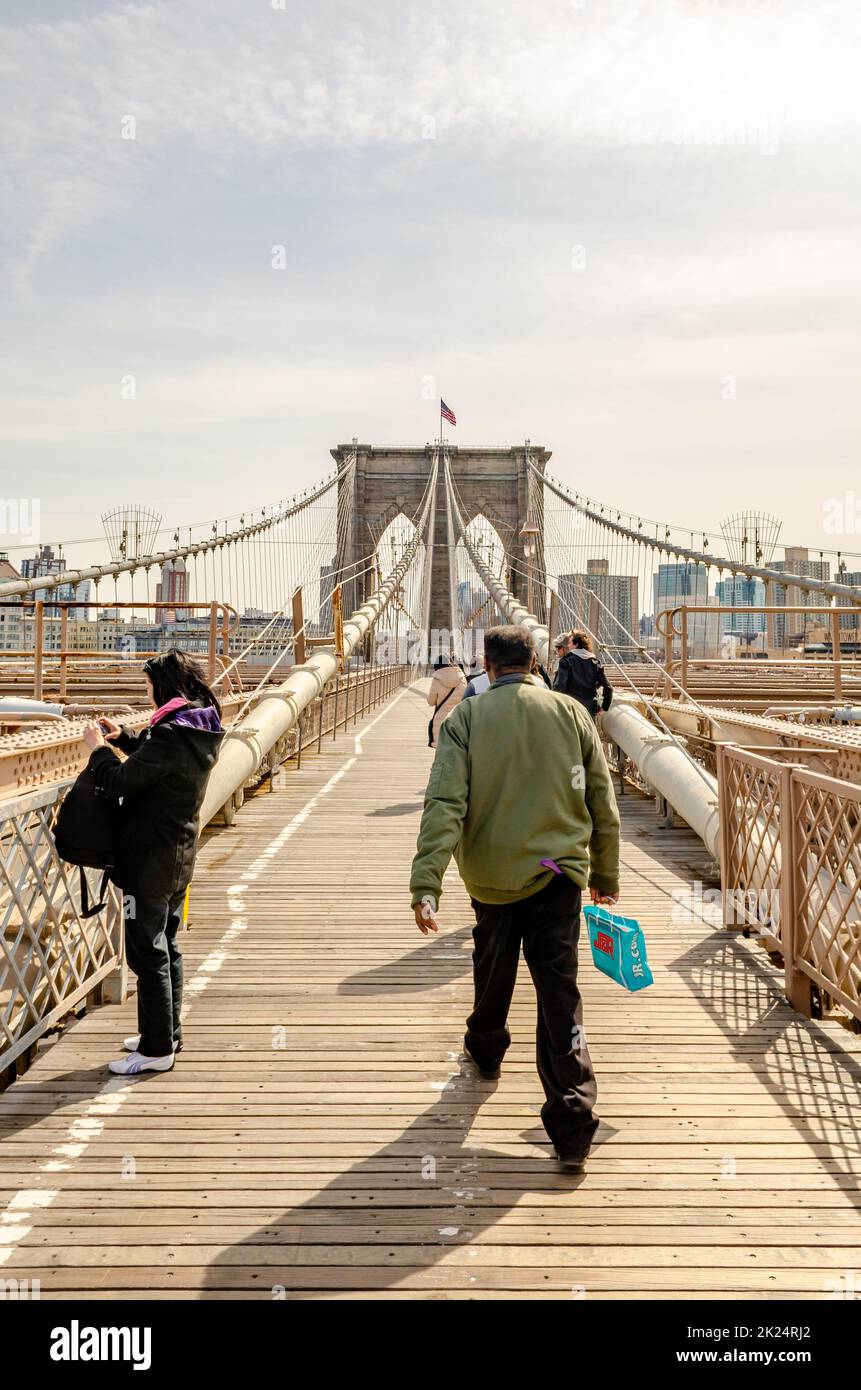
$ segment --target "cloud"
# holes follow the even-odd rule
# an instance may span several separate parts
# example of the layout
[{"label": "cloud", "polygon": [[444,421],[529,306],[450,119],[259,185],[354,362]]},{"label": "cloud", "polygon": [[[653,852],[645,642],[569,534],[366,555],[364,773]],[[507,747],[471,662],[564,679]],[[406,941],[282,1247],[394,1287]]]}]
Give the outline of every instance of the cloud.
[{"label": "cloud", "polygon": [[[488,3],[290,3],[281,11],[264,0],[52,5],[7,6],[2,65],[10,211],[2,229],[9,334],[16,351],[3,388],[0,433],[13,468],[39,468],[49,485],[53,529],[78,507],[73,478],[94,477],[116,502],[145,475],[166,516],[191,506],[204,481],[215,511],[231,511],[238,482],[252,465],[260,502],[283,491],[285,469],[303,484],[328,467],[328,446],[357,432],[376,441],[422,439],[434,428],[418,382],[434,375],[475,442],[541,436],[563,466],[595,472],[647,510],[650,496],[699,508],[706,475],[710,506],[725,512],[755,468],[804,531],[805,491],[782,487],[787,460],[801,478],[803,458],[837,480],[855,472],[853,360],[860,312],[857,58],[861,10],[842,0],[822,16],[804,0],[756,4],[710,0],[537,0],[529,9]],[[740,379],[735,414],[720,405],[718,381],[728,372]],[[137,377],[137,401],[120,399],[121,376]],[[271,247],[286,245],[286,271],[271,270]]]},{"label": "cloud", "polygon": [[[757,6],[656,0],[608,7],[589,1],[535,0],[526,26],[521,11],[490,3],[380,6],[291,4],[283,10],[231,0],[200,5],[166,2],[77,9],[67,20],[10,24],[5,35],[10,175],[18,190],[20,244],[13,248],[13,270],[23,284],[70,232],[133,208],[153,168],[170,157],[213,161],[229,172],[251,156],[283,158],[296,150],[356,150],[376,146],[416,146],[428,138],[477,147],[519,146],[538,141],[559,148],[591,141],[601,146],[650,144],[753,145],[858,132],[856,61],[861,15],[849,4],[833,7],[829,24],[799,0]],[[121,139],[124,116],[136,121],[136,139]]]}]

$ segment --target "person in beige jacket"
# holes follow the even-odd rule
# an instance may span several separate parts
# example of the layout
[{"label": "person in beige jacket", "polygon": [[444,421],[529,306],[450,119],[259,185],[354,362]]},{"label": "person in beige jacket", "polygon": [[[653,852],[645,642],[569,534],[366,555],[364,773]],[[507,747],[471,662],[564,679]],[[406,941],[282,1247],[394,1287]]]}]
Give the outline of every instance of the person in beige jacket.
[{"label": "person in beige jacket", "polygon": [[439,731],[443,721],[460,703],[467,685],[466,679],[462,671],[452,658],[442,656],[436,663],[427,701],[436,711],[433,717],[431,732],[431,747],[437,748]]}]

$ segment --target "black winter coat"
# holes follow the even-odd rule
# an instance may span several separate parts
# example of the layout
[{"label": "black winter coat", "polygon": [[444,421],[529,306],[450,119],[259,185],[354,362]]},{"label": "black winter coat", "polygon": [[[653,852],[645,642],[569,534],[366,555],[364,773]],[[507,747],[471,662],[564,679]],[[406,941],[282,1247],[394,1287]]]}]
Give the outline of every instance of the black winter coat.
[{"label": "black winter coat", "polygon": [[[185,888],[192,879],[199,829],[199,815],[209,775],[223,735],[215,708],[189,707],[174,711],[138,735],[124,728],[111,745],[94,750],[89,760],[99,786],[110,795],[122,798],[118,852],[111,877],[124,893],[145,897],[166,898]],[[129,755],[124,762],[115,757],[114,746]]]},{"label": "black winter coat", "polygon": [[[601,662],[592,654],[581,656],[574,652],[568,652],[562,659],[559,664],[553,686],[554,690],[566,694],[579,701],[594,715],[600,707],[604,710],[609,709],[614,692]],[[598,706],[597,689],[603,687],[602,706]]]}]

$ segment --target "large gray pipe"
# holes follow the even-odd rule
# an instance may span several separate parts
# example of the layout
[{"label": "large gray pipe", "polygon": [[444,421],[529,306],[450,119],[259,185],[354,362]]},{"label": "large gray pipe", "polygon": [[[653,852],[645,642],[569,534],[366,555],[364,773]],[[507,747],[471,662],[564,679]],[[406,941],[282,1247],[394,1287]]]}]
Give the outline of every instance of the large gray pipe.
[{"label": "large gray pipe", "polygon": [[658,729],[646,719],[623,697],[616,695],[609,710],[600,715],[601,732],[619,747],[636,766],[644,780],[664,797],[669,804],[698,835],[716,860],[720,857],[720,817],[717,779],[693,761],[671,736]]},{"label": "large gray pipe", "polygon": [[38,720],[42,718],[63,717],[64,707],[61,703],[48,702],[27,698],[14,696],[0,697],[0,715],[15,716],[20,716],[25,719]]}]

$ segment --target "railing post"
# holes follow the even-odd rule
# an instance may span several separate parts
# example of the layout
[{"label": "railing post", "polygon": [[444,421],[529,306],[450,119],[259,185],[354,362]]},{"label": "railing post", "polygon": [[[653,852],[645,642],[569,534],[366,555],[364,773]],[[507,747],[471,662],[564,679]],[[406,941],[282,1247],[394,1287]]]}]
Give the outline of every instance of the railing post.
[{"label": "railing post", "polygon": [[343,610],[343,599],[341,586],[337,585],[331,594],[333,618],[333,627],[336,651],[338,656],[339,666],[343,669],[345,664],[344,655]]},{"label": "railing post", "polygon": [[305,663],[306,657],[306,641],[304,627],[303,598],[302,586],[298,586],[292,596],[292,614],[294,645],[294,656],[295,664],[301,665]]},{"label": "railing post", "polygon": [[59,677],[59,690],[58,699],[62,702],[66,700],[67,688],[68,612],[68,607],[64,602],[60,607],[60,654]]},{"label": "railing post", "polygon": [[809,977],[798,969],[797,962],[800,955],[799,931],[801,926],[797,908],[796,884],[800,879],[801,865],[796,863],[795,827],[796,813],[794,772],[790,765],[780,773],[780,852],[781,856],[780,897],[781,940],[784,959],[786,996],[791,1006],[808,1018],[812,1016],[812,983]]},{"label": "railing post", "polygon": [[34,626],[33,630],[34,644],[34,679],[33,694],[35,699],[39,700],[43,699],[43,662],[44,654],[43,650],[44,636],[44,604],[43,600],[37,600],[34,609]]},{"label": "railing post", "polygon": [[225,665],[229,665],[230,639],[229,613],[226,604],[222,604],[222,625],[221,630],[222,654]]},{"label": "railing post", "polygon": [[688,618],[687,607],[683,605],[680,610],[681,616],[681,633],[680,638],[681,654],[680,682],[683,690],[687,691],[688,683]]},{"label": "railing post", "polygon": [[727,926],[727,900],[729,867],[728,858],[728,834],[729,798],[727,789],[728,777],[726,750],[722,745],[717,747],[716,766],[718,781],[719,847],[719,865],[721,889],[721,922]]},{"label": "railing post", "polygon": [[334,706],[332,732],[333,742],[336,737],[338,718],[338,706],[340,679],[340,669],[336,674],[334,698]]},{"label": "railing post", "polygon": [[319,716],[319,722],[317,744],[317,752],[320,754],[322,742],[324,717],[325,703],[325,698],[323,693],[318,696]]},{"label": "railing post", "polygon": [[210,607],[208,649],[207,678],[211,686],[216,676],[216,656],[218,636],[218,607],[217,602],[211,601]]},{"label": "railing post", "polygon": [[767,652],[771,656],[776,649],[776,633],[775,614],[773,610],[775,606],[774,597],[774,581],[768,579],[765,584],[766,624],[766,646]]},{"label": "railing post", "polygon": [[661,614],[656,614],[655,623],[659,633],[661,617],[665,619],[664,635],[665,657],[664,664],[666,675],[663,685],[663,698],[670,698],[672,694],[672,686],[669,678],[674,664],[673,641],[675,623],[674,622],[674,612],[670,610],[662,610]]},{"label": "railing post", "polygon": [[840,609],[835,606],[831,611],[832,653],[834,692],[835,701],[841,699],[843,691],[842,684],[842,656],[840,644]]}]

